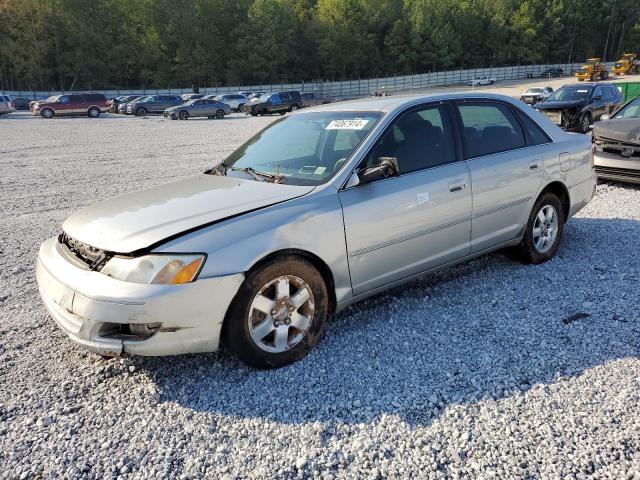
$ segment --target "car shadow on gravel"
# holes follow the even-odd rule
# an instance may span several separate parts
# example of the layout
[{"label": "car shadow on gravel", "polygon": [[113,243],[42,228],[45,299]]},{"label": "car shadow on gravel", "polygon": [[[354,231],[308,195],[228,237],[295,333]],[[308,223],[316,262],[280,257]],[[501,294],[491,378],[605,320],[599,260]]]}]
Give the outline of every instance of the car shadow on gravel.
[{"label": "car shadow on gravel", "polygon": [[563,245],[554,260],[538,266],[524,265],[499,252],[431,275],[352,306],[329,320],[323,340],[307,358],[289,367],[271,371],[249,369],[224,352],[166,358],[131,358],[133,363],[156,383],[160,402],[176,402],[187,408],[220,416],[263,418],[278,422],[296,424],[320,421],[333,425],[369,422],[385,414],[397,415],[411,425],[428,425],[449,406],[522,395],[526,390],[580,374],[587,369],[620,358],[640,354],[640,322],[637,287],[640,276],[640,261],[629,261],[627,239],[640,240],[640,223],[634,220],[578,218],[567,224]]}]

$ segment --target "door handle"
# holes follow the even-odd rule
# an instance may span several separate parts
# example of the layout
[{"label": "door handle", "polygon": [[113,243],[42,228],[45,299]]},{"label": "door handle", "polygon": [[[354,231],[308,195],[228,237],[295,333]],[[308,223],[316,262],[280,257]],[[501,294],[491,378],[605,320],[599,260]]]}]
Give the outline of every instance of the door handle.
[{"label": "door handle", "polygon": [[465,182],[464,184],[464,179],[460,179],[449,183],[449,188],[450,192],[457,192],[462,190],[467,187]]},{"label": "door handle", "polygon": [[529,164],[529,169],[532,170],[538,169],[540,166],[541,158],[539,157],[535,157],[537,158],[532,159]]}]

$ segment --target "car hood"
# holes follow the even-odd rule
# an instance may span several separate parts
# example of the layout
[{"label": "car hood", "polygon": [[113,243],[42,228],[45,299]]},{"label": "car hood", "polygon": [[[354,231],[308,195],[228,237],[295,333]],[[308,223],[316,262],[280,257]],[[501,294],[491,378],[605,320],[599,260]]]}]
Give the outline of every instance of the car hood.
[{"label": "car hood", "polygon": [[593,126],[593,136],[597,138],[605,138],[622,142],[634,143],[640,145],[640,119],[626,118],[628,119],[613,119],[596,122]]},{"label": "car hood", "polygon": [[135,192],[87,207],[70,216],[63,224],[63,231],[74,239],[100,249],[120,253],[130,253],[158,243],[174,235],[222,220],[226,218],[302,196],[312,191],[315,187],[278,184],[203,174],[195,177]]},{"label": "car hood", "polygon": [[536,105],[536,108],[543,110],[561,109],[574,108],[580,108],[585,106],[589,104],[588,100],[557,101],[547,100],[543,102]]}]

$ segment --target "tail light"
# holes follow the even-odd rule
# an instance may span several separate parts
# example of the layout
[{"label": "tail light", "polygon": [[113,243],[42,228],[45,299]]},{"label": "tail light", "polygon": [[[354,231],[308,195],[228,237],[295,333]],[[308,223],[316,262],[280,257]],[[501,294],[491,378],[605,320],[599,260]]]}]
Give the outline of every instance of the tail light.
[{"label": "tail light", "polygon": [[15,103],[16,102],[12,101],[10,102],[9,103],[9,107],[11,108],[15,108]]}]

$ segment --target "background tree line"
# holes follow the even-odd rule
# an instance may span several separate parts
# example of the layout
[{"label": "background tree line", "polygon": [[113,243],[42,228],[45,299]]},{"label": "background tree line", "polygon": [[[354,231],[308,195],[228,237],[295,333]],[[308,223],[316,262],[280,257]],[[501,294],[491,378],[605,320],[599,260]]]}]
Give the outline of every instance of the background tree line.
[{"label": "background tree line", "polygon": [[640,50],[640,9],[634,0],[180,0],[0,0],[0,89],[81,89],[213,86],[225,84],[249,84],[324,79],[334,80],[426,72],[452,68],[467,68],[551,62],[581,62],[588,56],[603,56],[612,61],[624,50]]}]

